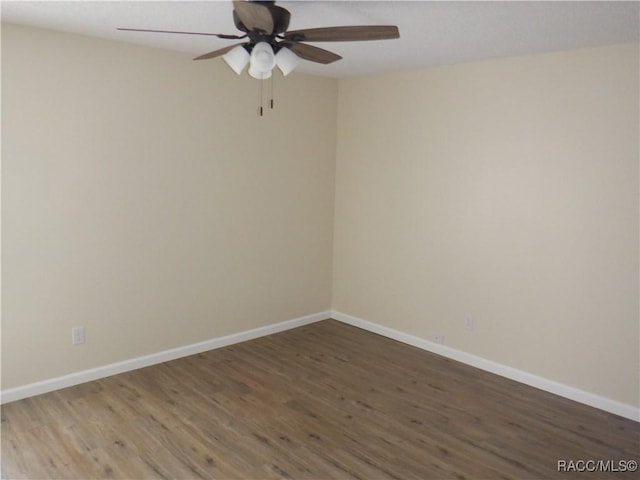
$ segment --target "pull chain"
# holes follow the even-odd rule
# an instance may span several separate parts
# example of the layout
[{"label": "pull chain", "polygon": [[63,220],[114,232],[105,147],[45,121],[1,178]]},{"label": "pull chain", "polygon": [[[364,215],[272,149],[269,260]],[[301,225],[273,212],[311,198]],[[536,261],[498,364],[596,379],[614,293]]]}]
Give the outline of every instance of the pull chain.
[{"label": "pull chain", "polygon": [[263,78],[259,81],[258,94],[258,99],[259,105],[258,110],[258,114],[261,118],[263,115],[263,86],[264,80]]},{"label": "pull chain", "polygon": [[[259,102],[258,110],[258,114],[261,118],[264,114],[264,98],[265,82],[264,73],[259,81],[258,94],[258,104]],[[274,75],[271,75],[269,83],[269,93],[270,97],[269,102],[269,107],[272,111],[274,108]]]},{"label": "pull chain", "polygon": [[270,79],[270,109],[274,109],[274,79],[275,75],[272,75]]}]

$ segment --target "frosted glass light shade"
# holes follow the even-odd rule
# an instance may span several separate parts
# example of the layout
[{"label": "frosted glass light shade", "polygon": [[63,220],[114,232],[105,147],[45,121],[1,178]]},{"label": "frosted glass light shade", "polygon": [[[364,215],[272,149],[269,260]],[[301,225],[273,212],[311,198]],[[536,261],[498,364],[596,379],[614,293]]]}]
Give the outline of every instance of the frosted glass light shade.
[{"label": "frosted glass light shade", "polygon": [[246,49],[241,45],[239,45],[228,52],[222,56],[223,59],[228,65],[236,74],[240,75],[242,71],[249,62],[250,56]]},{"label": "frosted glass light shade", "polygon": [[248,72],[250,76],[256,79],[261,80],[270,78],[272,75],[272,71],[270,70],[266,71],[262,71],[256,70],[250,65]]},{"label": "frosted glass light shade", "polygon": [[[258,42],[253,48],[250,58],[250,69],[249,73],[255,78],[269,78],[271,71],[276,65],[276,60],[271,46],[266,42]],[[255,74],[261,74],[256,77]]]},{"label": "frosted glass light shade", "polygon": [[281,71],[284,76],[286,76],[294,70],[298,66],[299,62],[299,57],[288,48],[282,47],[275,56],[276,62],[278,67]]}]

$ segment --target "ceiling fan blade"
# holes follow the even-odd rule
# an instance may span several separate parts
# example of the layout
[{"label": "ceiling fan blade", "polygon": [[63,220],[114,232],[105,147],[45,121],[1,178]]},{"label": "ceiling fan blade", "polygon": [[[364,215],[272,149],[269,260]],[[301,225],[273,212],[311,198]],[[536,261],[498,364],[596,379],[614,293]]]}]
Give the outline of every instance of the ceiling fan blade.
[{"label": "ceiling fan blade", "polygon": [[314,62],[324,64],[329,64],[341,59],[341,56],[329,51],[310,45],[293,42],[281,42],[278,44],[288,48],[301,58]]},{"label": "ceiling fan blade", "polygon": [[289,26],[291,16],[289,11],[281,7],[271,4],[267,5],[267,6],[271,12],[274,24],[273,32],[272,33],[276,34],[280,34],[285,32]]},{"label": "ceiling fan blade", "polygon": [[284,36],[286,40],[311,42],[334,41],[360,41],[373,40],[394,39],[399,38],[399,31],[397,26],[387,25],[372,25],[368,26],[342,26],[317,28],[298,30],[286,32]]},{"label": "ceiling fan blade", "polygon": [[214,58],[223,55],[239,45],[241,45],[244,43],[237,43],[232,45],[231,45],[202,55],[195,58],[192,60],[202,60]]},{"label": "ceiling fan blade", "polygon": [[156,30],[146,29],[121,28],[117,28],[117,30],[126,31],[142,32],[163,33],[179,34],[198,35],[215,36],[219,38],[232,39],[238,39],[245,38],[246,35],[242,36],[212,33],[193,32],[179,31]]},{"label": "ceiling fan blade", "polygon": [[236,0],[233,2],[234,10],[242,23],[250,30],[255,30],[270,34],[274,32],[274,20],[271,10],[266,6],[259,3],[241,0]]}]

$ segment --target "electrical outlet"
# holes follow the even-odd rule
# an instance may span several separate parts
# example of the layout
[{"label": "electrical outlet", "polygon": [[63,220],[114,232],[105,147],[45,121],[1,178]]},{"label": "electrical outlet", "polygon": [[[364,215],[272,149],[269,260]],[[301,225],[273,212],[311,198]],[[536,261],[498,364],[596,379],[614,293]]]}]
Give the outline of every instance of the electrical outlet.
[{"label": "electrical outlet", "polygon": [[438,344],[444,344],[444,335],[436,335],[432,337],[433,342],[437,343]]},{"label": "electrical outlet", "polygon": [[73,327],[72,330],[72,343],[73,345],[77,345],[85,343],[86,340],[85,329],[82,325],[77,327]]},{"label": "electrical outlet", "polygon": [[465,329],[469,330],[473,330],[474,325],[473,318],[471,314],[466,314],[464,317],[464,321]]}]

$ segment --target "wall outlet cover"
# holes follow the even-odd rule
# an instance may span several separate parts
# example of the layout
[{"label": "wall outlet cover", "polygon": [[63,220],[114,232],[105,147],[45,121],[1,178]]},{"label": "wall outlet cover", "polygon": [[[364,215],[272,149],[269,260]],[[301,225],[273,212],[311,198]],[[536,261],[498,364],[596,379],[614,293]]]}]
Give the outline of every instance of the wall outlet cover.
[{"label": "wall outlet cover", "polygon": [[86,341],[85,328],[81,326],[77,326],[79,327],[73,327],[72,330],[72,344],[75,345],[83,344]]},{"label": "wall outlet cover", "polygon": [[464,324],[466,329],[469,330],[473,330],[474,325],[473,322],[473,318],[471,314],[466,314],[464,318]]}]

